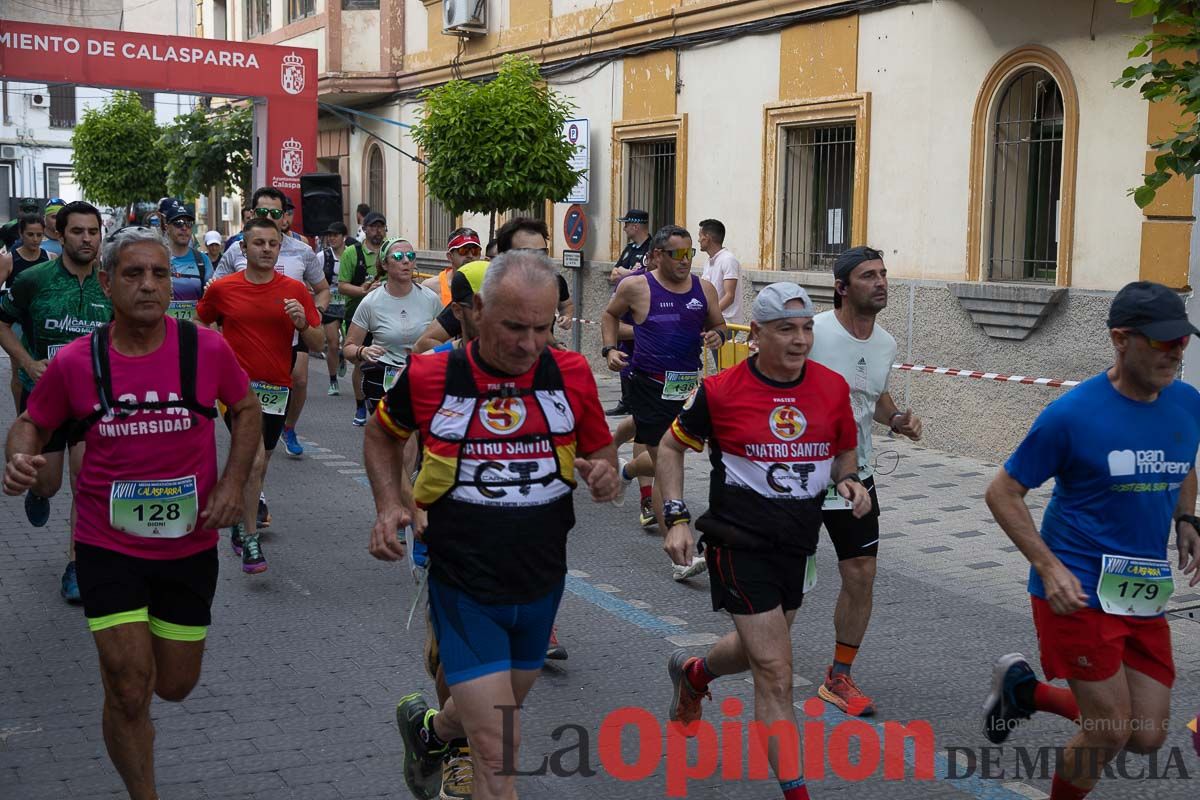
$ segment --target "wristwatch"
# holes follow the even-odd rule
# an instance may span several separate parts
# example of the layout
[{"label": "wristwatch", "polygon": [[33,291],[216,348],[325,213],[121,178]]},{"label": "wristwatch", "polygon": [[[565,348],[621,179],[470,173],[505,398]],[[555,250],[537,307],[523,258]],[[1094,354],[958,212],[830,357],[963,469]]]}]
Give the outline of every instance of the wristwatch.
[{"label": "wristwatch", "polygon": [[691,522],[690,513],[685,503],[682,499],[665,501],[663,506],[664,524],[669,528],[679,524],[686,524]]},{"label": "wristwatch", "polygon": [[601,350],[601,354],[603,358],[607,358],[611,351],[617,349],[616,345],[604,345]]},{"label": "wristwatch", "polygon": [[1176,532],[1178,532],[1178,522],[1186,522],[1192,525],[1194,529],[1200,532],[1200,517],[1189,514],[1181,514],[1175,521]]}]

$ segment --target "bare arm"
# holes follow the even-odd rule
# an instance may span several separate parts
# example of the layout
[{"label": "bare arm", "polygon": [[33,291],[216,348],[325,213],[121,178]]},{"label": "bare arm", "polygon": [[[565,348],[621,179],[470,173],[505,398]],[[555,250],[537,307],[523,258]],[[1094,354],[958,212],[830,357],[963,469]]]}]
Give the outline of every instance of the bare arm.
[{"label": "bare arm", "polygon": [[[1175,526],[1179,556],[1179,568],[1185,575],[1191,574],[1189,586],[1200,584],[1200,533],[1192,523],[1180,520]],[[1194,467],[1187,475],[1182,483],[1174,515],[1177,521],[1181,515],[1194,515],[1197,495],[1197,476]]]},{"label": "bare arm", "polygon": [[414,345],[413,351],[418,354],[426,352],[450,340],[450,335],[435,318],[423,332]]},{"label": "bare arm", "polygon": [[900,412],[889,392],[884,391],[880,396],[876,404],[873,416],[875,421],[888,427],[895,432],[900,433],[915,441],[920,440],[923,427],[922,421],[910,409]]},{"label": "bare arm", "polygon": [[702,336],[704,346],[714,349],[718,348],[729,338],[728,330],[718,300],[715,287],[710,283],[702,279],[700,284],[705,295],[707,303],[705,330]]},{"label": "bare arm", "polygon": [[385,430],[376,416],[372,415],[368,420],[364,435],[364,460],[369,478],[377,512],[377,518],[370,537],[369,552],[377,559],[389,561],[403,560],[405,554],[405,542],[396,533],[410,523],[416,508],[409,476],[403,464],[404,440],[395,438]]},{"label": "bare arm", "polygon": [[735,301],[739,282],[737,278],[725,278],[723,282],[724,295],[720,301],[720,310],[723,312]]},{"label": "bare arm", "polygon": [[1029,490],[1010,476],[1002,467],[987,489],[985,501],[997,522],[1038,573],[1045,585],[1046,599],[1057,614],[1069,614],[1087,605],[1087,598],[1079,581],[1048,548],[1036,527],[1024,498]]},{"label": "bare arm", "polygon": [[233,525],[241,519],[244,513],[242,493],[255,457],[261,437],[262,416],[259,401],[251,389],[243,398],[229,408],[231,419],[231,442],[223,473],[211,493],[201,516],[207,526],[217,528]]},{"label": "bare arm", "polygon": [[[655,474],[655,480],[661,488],[663,501],[683,500],[684,478],[685,446],[668,429],[659,443]],[[692,560],[693,537],[689,523],[681,522],[670,527],[664,540],[663,549],[676,565],[689,565]]]},{"label": "bare arm", "polygon": [[36,480],[38,471],[45,463],[45,458],[41,454],[42,449],[49,440],[52,431],[42,429],[34,423],[27,413],[22,413],[11,426],[6,441],[6,464],[3,479],[3,491],[9,495],[19,495],[33,486]]},{"label": "bare arm", "polygon": [[329,283],[324,278],[320,282],[310,285],[314,292],[314,302],[318,310],[327,310],[331,300]]},{"label": "bare arm", "polygon": [[0,254],[0,284],[3,284],[7,280],[13,265],[13,259],[11,253]]},{"label": "bare arm", "polygon": [[46,367],[47,361],[35,361],[23,345],[18,336],[13,332],[11,323],[0,321],[0,346],[10,357],[14,365],[22,369],[36,382],[44,371]]},{"label": "bare arm", "polygon": [[338,285],[340,293],[348,297],[355,298],[361,298],[366,296],[374,286],[375,283],[373,278],[368,276],[360,287],[348,281],[339,281]]},{"label": "bare arm", "polygon": [[617,476],[617,463],[616,446],[612,442],[598,450],[587,453],[575,460],[575,467],[590,489],[594,502],[608,502],[614,499],[618,493],[624,490],[624,486]]},{"label": "bare arm", "polygon": [[831,475],[839,495],[852,504],[852,513],[855,518],[862,518],[871,510],[871,501],[869,492],[857,478],[857,449],[850,449],[837,454],[831,469]]}]

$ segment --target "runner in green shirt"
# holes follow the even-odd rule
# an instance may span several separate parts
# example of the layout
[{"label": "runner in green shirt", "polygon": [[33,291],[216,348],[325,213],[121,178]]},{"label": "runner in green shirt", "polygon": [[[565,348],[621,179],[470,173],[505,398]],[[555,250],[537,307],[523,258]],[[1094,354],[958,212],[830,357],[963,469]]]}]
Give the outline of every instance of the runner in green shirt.
[{"label": "runner in green shirt", "polygon": [[[64,205],[55,222],[64,249],[61,257],[24,270],[14,281],[10,293],[0,301],[0,345],[19,368],[18,376],[22,387],[18,413],[23,412],[30,392],[60,348],[111,320],[113,307],[99,284],[96,267],[101,239],[102,219],[99,210],[84,201]],[[42,452],[46,459],[35,484],[26,494],[25,509],[29,522],[37,528],[47,524],[50,514],[50,499],[61,489],[64,454],[68,446],[68,426],[54,432]],[[78,602],[80,598],[75,572],[74,539],[69,535],[68,563],[62,578],[61,595],[70,602]],[[82,463],[83,449],[80,444],[70,447],[70,470],[73,484]],[[20,324],[23,330],[20,339],[13,331],[13,324]],[[72,501],[70,531],[74,530],[75,509]]]},{"label": "runner in green shirt", "polygon": [[[345,248],[340,258],[338,281],[338,290],[346,299],[345,320],[352,320],[359,304],[369,291],[381,284],[376,268],[379,251],[387,231],[386,218],[378,212],[371,212],[363,219],[364,241]],[[355,396],[356,409],[353,425],[362,426],[366,423],[366,402],[362,386],[362,369],[356,363],[352,375],[352,384]],[[371,344],[368,339],[365,344]]]}]

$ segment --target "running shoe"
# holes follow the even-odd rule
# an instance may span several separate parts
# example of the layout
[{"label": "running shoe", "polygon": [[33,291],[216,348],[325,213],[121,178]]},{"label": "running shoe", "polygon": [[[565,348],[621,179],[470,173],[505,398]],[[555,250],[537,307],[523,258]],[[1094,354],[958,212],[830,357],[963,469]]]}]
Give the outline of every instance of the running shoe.
[{"label": "running shoe", "polygon": [[556,626],[552,626],[552,630],[547,648],[546,657],[547,660],[567,660],[568,654],[564,646],[559,643],[556,634]]},{"label": "running shoe", "polygon": [[627,416],[630,412],[623,400],[617,403],[613,408],[605,410],[605,415],[610,417],[615,416]]},{"label": "running shoe", "polygon": [[42,527],[47,524],[50,514],[50,505],[49,498],[39,495],[27,490],[24,501],[24,506],[28,521],[35,527]]},{"label": "running shoe", "polygon": [[298,458],[303,457],[304,449],[299,442],[294,428],[285,428],[283,432],[283,436],[285,443],[285,448],[288,455],[294,458]]},{"label": "running shoe", "polygon": [[61,579],[60,593],[63,599],[70,603],[77,603],[81,602],[81,597],[77,579],[76,564],[74,561],[69,561]]},{"label": "running shoe", "polygon": [[688,724],[699,721],[702,716],[702,700],[706,698],[712,700],[711,692],[697,692],[691,685],[686,676],[690,665],[699,659],[695,657],[688,658],[685,650],[679,648],[670,657],[668,663],[668,674],[673,687],[672,698],[668,713],[668,720]]},{"label": "running shoe", "polygon": [[339,356],[339,366],[338,364],[337,374],[339,378],[344,378],[347,372],[346,361],[344,356]]},{"label": "running shoe", "polygon": [[357,406],[353,420],[353,425],[361,427],[366,425],[366,406],[361,404]]},{"label": "running shoe", "polygon": [[1033,709],[1024,708],[1017,700],[1014,689],[1020,685],[1037,678],[1026,658],[1020,652],[1001,656],[994,665],[991,684],[991,690],[984,703],[984,734],[994,744],[1002,744],[1021,721],[1032,717]]},{"label": "running shoe", "polygon": [[250,574],[259,574],[266,571],[268,567],[265,556],[262,551],[259,536],[255,536],[243,538],[243,549],[241,554],[243,572]]},{"label": "running shoe", "polygon": [[438,800],[471,800],[473,788],[473,764],[471,760],[469,745],[466,740],[454,740],[442,764],[441,791]]},{"label": "running shoe", "polygon": [[241,557],[243,550],[243,540],[242,531],[243,525],[239,523],[231,528],[230,542],[235,556]]},{"label": "running shoe", "polygon": [[657,520],[654,511],[652,497],[646,497],[641,500],[639,522],[644,529],[648,529],[657,525]]},{"label": "running shoe", "polygon": [[340,388],[336,378],[331,378],[329,384],[327,392],[327,396],[340,396]]},{"label": "running shoe", "polygon": [[694,556],[690,565],[674,565],[672,579],[679,582],[696,576],[707,571],[707,566],[706,559],[701,555]]},{"label": "running shoe", "polygon": [[269,528],[271,524],[271,515],[265,499],[260,496],[256,516],[256,529],[262,529]]},{"label": "running shoe", "polygon": [[842,673],[834,674],[830,665],[824,684],[818,689],[818,697],[832,704],[848,715],[855,716],[872,716],[875,712],[873,701],[860,690],[849,674]]},{"label": "running shoe", "polygon": [[433,752],[428,748],[426,728],[436,711],[430,708],[420,693],[412,693],[402,698],[396,709],[397,724],[404,744],[403,773],[406,786],[417,800],[432,800],[439,795],[442,776],[442,758],[450,751],[447,745]]},{"label": "running shoe", "polygon": [[625,468],[630,462],[623,458],[618,458],[618,477],[620,484],[620,488],[616,497],[611,501],[614,506],[623,507],[625,503],[625,495],[628,488],[633,479],[625,477]]}]

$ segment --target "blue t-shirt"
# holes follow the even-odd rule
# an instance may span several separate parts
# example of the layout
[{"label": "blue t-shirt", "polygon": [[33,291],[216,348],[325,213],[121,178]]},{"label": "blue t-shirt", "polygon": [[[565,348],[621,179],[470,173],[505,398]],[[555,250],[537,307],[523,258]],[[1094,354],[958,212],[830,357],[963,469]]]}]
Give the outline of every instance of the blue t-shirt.
[{"label": "blue t-shirt", "polygon": [[[171,261],[173,300],[192,301],[198,301],[203,291],[203,280],[210,280],[213,276],[214,270],[208,255],[194,250],[190,250],[183,256],[172,256]],[[203,263],[204,275],[200,275],[196,261],[197,254]]]},{"label": "blue t-shirt", "polygon": [[[1053,495],[1043,517],[1041,534],[1048,547],[1080,581],[1092,608],[1100,608],[1097,592],[1103,555],[1165,560],[1180,485],[1194,464],[1200,440],[1200,391],[1178,380],[1163,390],[1152,404],[1134,401],[1118,393],[1104,372],[1086,381],[1051,404],[1040,414],[1024,440],[1004,465],[1008,475],[1030,490],[1055,477]],[[1040,575],[1031,567],[1028,589],[1033,596],[1046,598]]]},{"label": "blue t-shirt", "polygon": [[46,235],[43,240],[41,245],[42,249],[49,253],[53,257],[57,257],[62,255],[62,246],[61,241],[53,239]]}]

